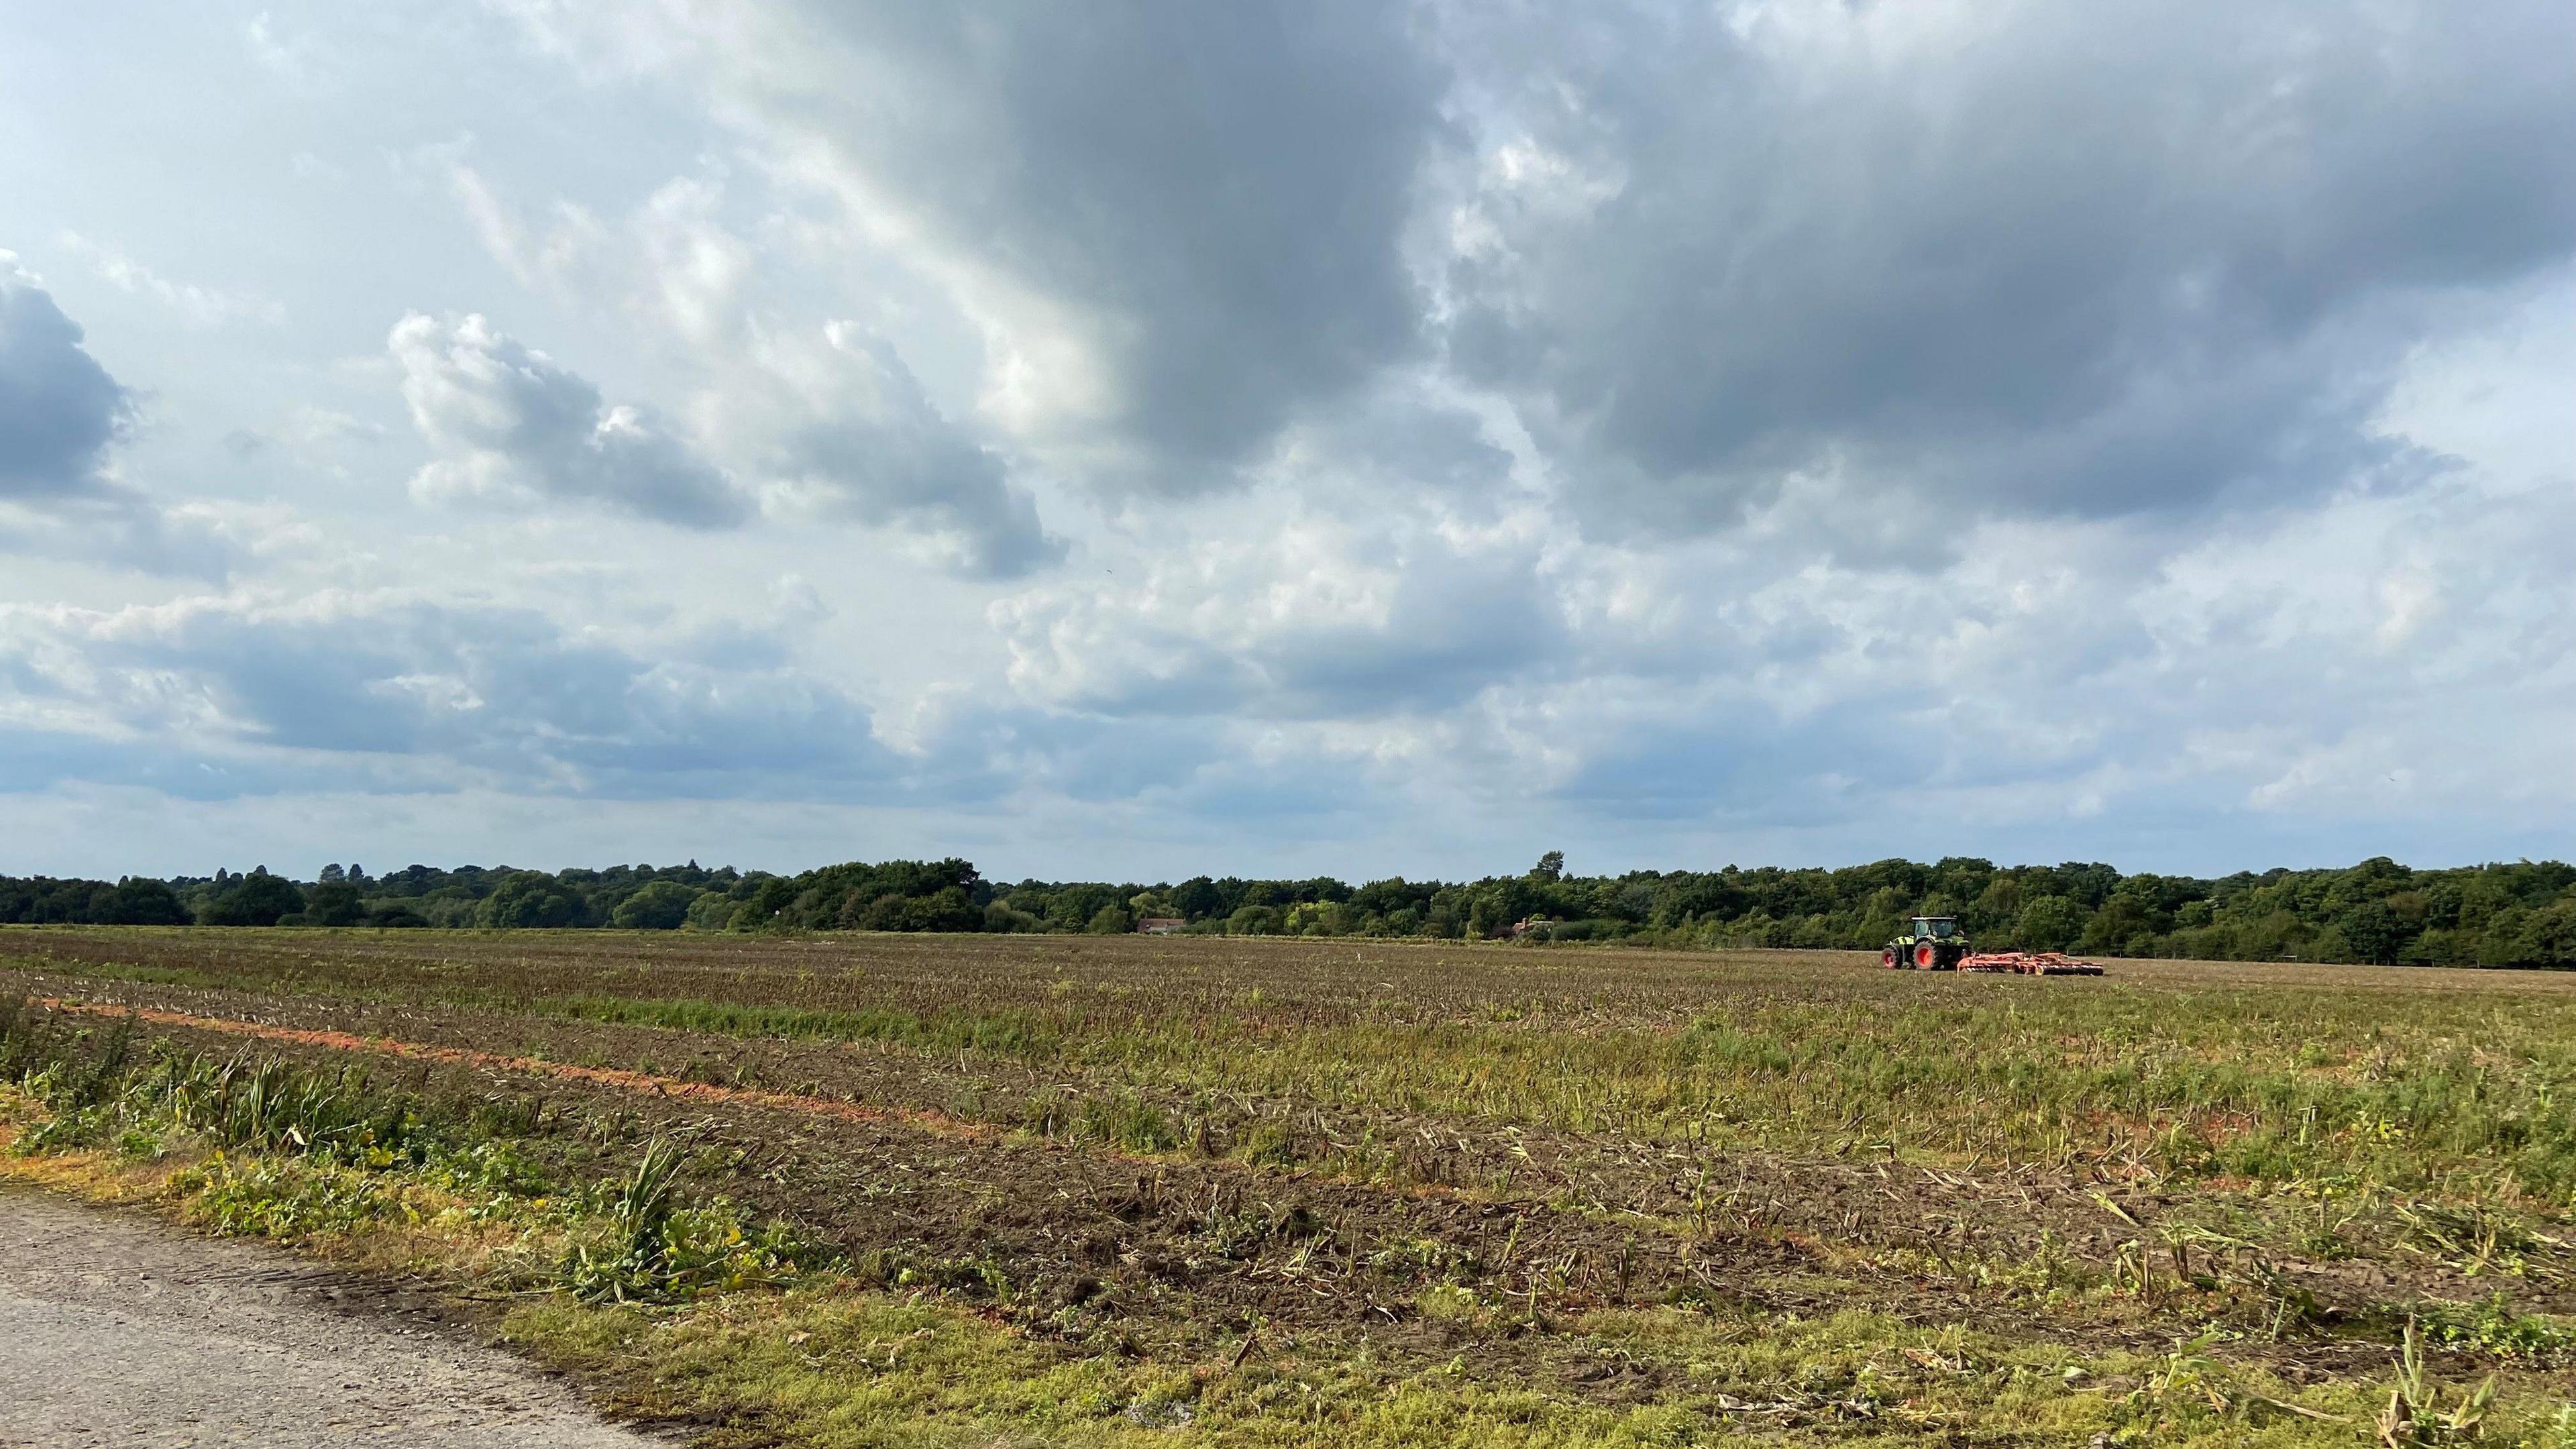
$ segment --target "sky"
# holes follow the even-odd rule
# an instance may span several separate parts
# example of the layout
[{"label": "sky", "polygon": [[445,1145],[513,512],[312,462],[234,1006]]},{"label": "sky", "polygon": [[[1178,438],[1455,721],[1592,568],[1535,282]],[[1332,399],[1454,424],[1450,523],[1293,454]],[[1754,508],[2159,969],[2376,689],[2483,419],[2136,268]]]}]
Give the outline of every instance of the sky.
[{"label": "sky", "polygon": [[2422,866],[2576,854],[2576,16],[2564,0],[2421,2],[1343,0],[922,6],[905,0],[385,0],[370,4],[142,0],[0,9],[0,872],[115,876],[326,864],[718,862],[785,871],[837,860],[966,855],[996,878],[1507,874],[1554,847],[1580,872],[1967,856],[2208,874],[2389,856]]}]

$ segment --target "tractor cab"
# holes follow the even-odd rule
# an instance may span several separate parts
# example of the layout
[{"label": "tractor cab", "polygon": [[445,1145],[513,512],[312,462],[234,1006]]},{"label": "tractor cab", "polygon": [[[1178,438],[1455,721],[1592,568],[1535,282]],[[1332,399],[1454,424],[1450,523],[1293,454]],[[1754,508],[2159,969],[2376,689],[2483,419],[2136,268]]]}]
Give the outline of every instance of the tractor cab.
[{"label": "tractor cab", "polygon": [[1917,916],[1911,919],[1911,932],[1894,937],[1882,951],[1882,964],[1890,969],[1955,970],[1960,960],[1968,954],[1969,945],[1953,916]]}]

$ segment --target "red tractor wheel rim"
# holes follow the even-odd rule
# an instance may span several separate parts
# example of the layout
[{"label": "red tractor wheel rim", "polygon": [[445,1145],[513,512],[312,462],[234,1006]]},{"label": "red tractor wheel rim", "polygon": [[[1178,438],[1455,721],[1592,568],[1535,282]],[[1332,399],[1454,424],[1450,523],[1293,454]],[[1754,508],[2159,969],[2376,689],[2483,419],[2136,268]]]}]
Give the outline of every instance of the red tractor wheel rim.
[{"label": "red tractor wheel rim", "polygon": [[1935,948],[1927,943],[1917,947],[1915,953],[1915,961],[1918,968],[1929,969],[1935,964],[1936,957]]},{"label": "red tractor wheel rim", "polygon": [[1897,955],[1893,948],[1887,948],[1882,950],[1882,966],[1888,969],[1894,969],[1899,965]]}]

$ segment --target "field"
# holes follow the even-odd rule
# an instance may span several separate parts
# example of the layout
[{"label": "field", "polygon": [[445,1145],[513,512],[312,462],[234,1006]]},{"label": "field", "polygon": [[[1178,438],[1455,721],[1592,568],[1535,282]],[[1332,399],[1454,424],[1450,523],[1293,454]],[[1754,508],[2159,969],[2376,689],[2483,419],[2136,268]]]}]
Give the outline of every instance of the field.
[{"label": "field", "polygon": [[147,1198],[212,1230],[268,1233],[377,1271],[430,1277],[469,1321],[576,1375],[603,1404],[725,1444],[2576,1444],[2576,976],[2126,960],[2105,980],[1918,976],[1847,953],[1678,953],[1246,939],[24,929],[0,931],[0,1064],[10,1172],[101,1195]]}]

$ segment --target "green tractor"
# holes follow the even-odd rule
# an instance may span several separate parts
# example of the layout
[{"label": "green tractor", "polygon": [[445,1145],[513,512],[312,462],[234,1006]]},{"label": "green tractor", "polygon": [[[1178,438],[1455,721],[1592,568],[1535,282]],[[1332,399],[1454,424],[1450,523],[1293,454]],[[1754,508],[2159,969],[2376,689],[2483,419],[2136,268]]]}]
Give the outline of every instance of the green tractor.
[{"label": "green tractor", "polygon": [[1956,970],[1972,948],[1954,916],[1917,916],[1912,918],[1912,931],[1894,937],[1882,951],[1882,965],[1887,968],[1938,971]]}]

